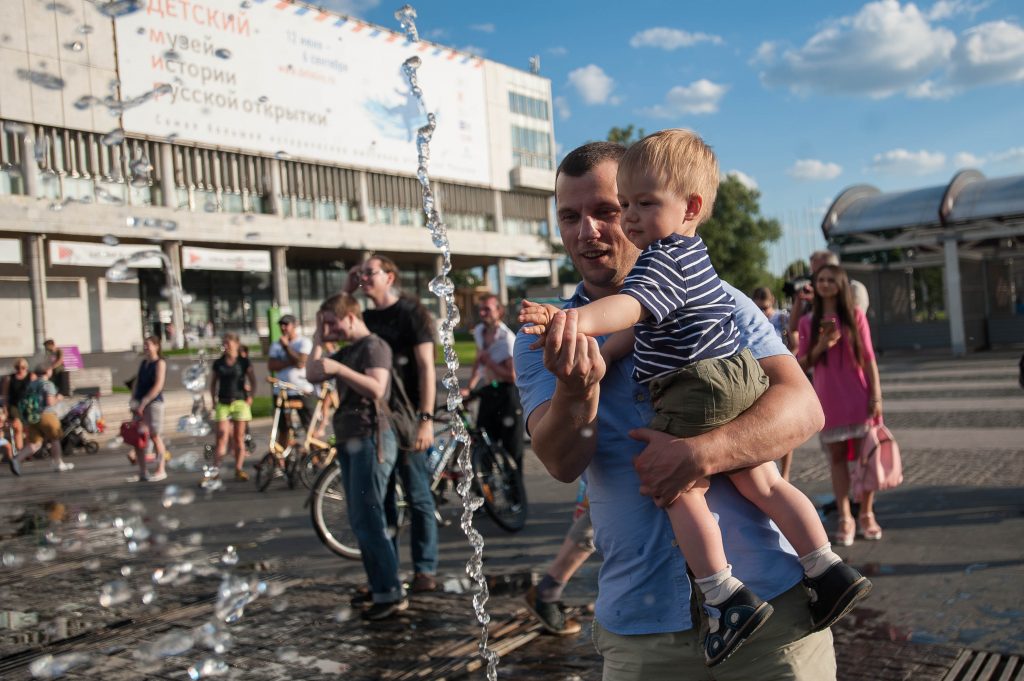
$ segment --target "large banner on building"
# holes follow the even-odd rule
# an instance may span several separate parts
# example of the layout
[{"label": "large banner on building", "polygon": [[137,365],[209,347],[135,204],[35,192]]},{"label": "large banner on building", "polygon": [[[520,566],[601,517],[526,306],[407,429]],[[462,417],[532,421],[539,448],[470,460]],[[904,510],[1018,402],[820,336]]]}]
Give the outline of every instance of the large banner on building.
[{"label": "large banner on building", "polygon": [[182,265],[184,269],[259,272],[271,272],[271,260],[269,251],[215,249],[187,246],[182,246]]},{"label": "large banner on building", "polygon": [[401,34],[284,0],[146,0],[146,9],[116,20],[117,59],[123,99],[136,96],[166,82],[174,91],[123,113],[126,132],[169,137],[202,143],[386,171],[412,174],[416,167],[416,131],[426,118],[401,74],[402,63],[413,54],[421,57],[420,80],[430,108],[437,114],[438,126],[432,145],[431,175],[478,184],[491,184],[483,59],[427,43],[411,44]]},{"label": "large banner on building", "polygon": [[[50,264],[55,265],[101,267],[108,268],[118,260],[130,258],[138,253],[159,251],[159,246],[119,245],[110,246],[98,243],[59,241],[48,241]],[[131,262],[130,268],[162,268],[163,264],[159,255],[155,254]]]}]

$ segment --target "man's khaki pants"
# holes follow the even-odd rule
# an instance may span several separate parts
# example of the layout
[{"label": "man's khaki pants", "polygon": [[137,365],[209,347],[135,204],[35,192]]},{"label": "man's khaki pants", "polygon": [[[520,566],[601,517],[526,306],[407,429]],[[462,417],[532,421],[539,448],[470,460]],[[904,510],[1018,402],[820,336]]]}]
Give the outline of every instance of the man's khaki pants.
[{"label": "man's khaki pants", "polygon": [[593,621],[593,636],[595,646],[604,659],[602,681],[836,681],[836,665],[831,630],[809,634],[810,620],[807,594],[800,584],[770,601],[774,608],[774,613],[762,629],[741,646],[737,652],[714,668],[707,669],[697,627],[676,633],[626,636],[609,632]]}]

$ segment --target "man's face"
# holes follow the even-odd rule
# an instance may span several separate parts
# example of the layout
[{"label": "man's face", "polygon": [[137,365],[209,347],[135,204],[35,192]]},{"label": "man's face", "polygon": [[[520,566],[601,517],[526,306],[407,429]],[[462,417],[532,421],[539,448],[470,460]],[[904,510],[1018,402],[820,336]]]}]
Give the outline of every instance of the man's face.
[{"label": "man's face", "polygon": [[280,323],[279,326],[281,333],[282,338],[284,338],[288,340],[292,340],[295,330],[295,323]]},{"label": "man's face", "polygon": [[496,298],[488,298],[480,303],[478,307],[478,314],[480,319],[486,326],[493,327],[501,320],[502,314],[501,307]]},{"label": "man's face", "polygon": [[561,174],[556,183],[557,217],[562,240],[567,253],[582,277],[589,294],[598,297],[616,292],[638,257],[639,251],[624,235],[620,223],[621,215],[616,182],[617,162],[605,161],[580,178]]}]

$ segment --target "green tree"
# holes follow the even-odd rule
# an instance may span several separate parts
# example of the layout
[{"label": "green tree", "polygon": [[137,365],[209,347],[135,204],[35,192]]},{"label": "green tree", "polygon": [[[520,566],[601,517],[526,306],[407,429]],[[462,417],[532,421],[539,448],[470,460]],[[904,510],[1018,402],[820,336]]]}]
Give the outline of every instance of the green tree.
[{"label": "green tree", "polygon": [[645,136],[645,132],[643,128],[636,128],[632,123],[624,127],[612,127],[607,136],[607,141],[621,144],[627,147],[640,140]]},{"label": "green tree", "polygon": [[748,295],[756,286],[774,283],[777,279],[767,271],[768,255],[766,245],[781,237],[781,227],[777,220],[763,217],[760,213],[759,190],[749,188],[733,176],[722,179],[711,218],[700,227],[698,232],[706,244],[712,261],[720,277]]}]

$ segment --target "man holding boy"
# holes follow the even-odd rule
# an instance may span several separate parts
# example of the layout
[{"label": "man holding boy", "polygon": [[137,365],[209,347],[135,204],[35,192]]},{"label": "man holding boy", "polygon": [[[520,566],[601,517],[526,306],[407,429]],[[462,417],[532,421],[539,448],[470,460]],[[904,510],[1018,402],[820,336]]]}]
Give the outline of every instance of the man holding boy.
[{"label": "man holding boy", "polygon": [[[690,584],[666,516],[660,509],[702,477],[770,461],[805,440],[822,426],[822,415],[815,396],[799,368],[762,315],[744,296],[729,288],[739,304],[735,316],[744,346],[749,347],[770,379],[770,389],[735,421],[704,435],[683,440],[644,428],[652,416],[648,392],[632,379],[632,355],[606,367],[595,340],[576,333],[576,313],[570,309],[554,316],[542,352],[527,349],[535,338],[521,333],[516,342],[516,374],[536,453],[555,478],[570,482],[586,471],[597,544],[604,557],[594,627],[595,644],[605,659],[605,681],[652,679],[708,679]],[[801,569],[792,550],[761,512],[740,496],[726,478],[715,476],[706,497],[717,518],[736,575],[773,604],[776,613],[755,639],[714,672],[714,679],[752,678],[754,663],[758,679],[828,680],[836,675],[830,631],[811,634],[806,594],[800,585]],[[610,143],[591,143],[570,153],[559,167],[556,182],[557,214],[564,247],[584,279],[568,308],[618,292],[640,253],[623,234],[615,173],[624,148]]]}]

